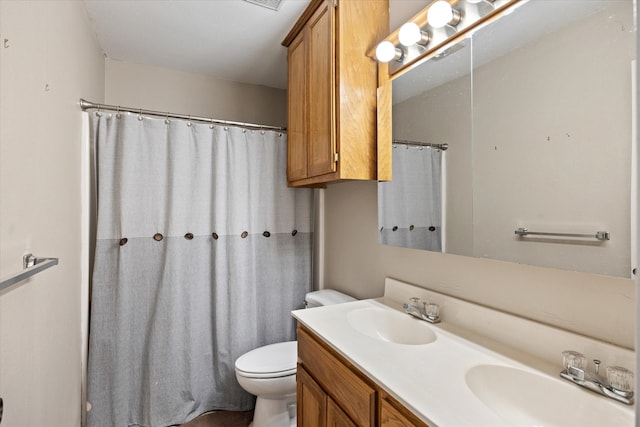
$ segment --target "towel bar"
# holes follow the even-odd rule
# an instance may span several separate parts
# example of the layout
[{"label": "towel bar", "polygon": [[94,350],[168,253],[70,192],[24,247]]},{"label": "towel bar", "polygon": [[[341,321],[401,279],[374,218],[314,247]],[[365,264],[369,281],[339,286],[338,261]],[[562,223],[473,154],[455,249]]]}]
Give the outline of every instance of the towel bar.
[{"label": "towel bar", "polygon": [[58,258],[45,258],[37,257],[31,254],[23,255],[23,270],[8,277],[0,280],[0,291],[6,288],[53,266],[58,264],[59,260]]},{"label": "towel bar", "polygon": [[530,231],[526,228],[517,228],[514,233],[522,237],[529,235],[536,235],[558,237],[565,237],[588,238],[594,238],[600,241],[605,241],[610,240],[610,236],[609,232],[605,231],[599,231],[594,234],[585,234],[563,233],[539,232],[534,232]]}]

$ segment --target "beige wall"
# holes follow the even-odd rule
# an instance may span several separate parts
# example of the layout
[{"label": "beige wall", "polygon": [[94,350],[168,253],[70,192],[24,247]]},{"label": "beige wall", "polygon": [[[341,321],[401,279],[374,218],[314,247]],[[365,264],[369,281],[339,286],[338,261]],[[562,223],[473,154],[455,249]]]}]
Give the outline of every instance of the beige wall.
[{"label": "beige wall", "polygon": [[190,73],[145,65],[128,63],[106,59],[106,84],[105,89],[106,103],[131,107],[220,119],[276,126],[287,126],[287,95],[285,90],[247,84],[218,79],[202,74]]},{"label": "beige wall", "polygon": [[77,103],[80,96],[102,101],[104,86],[104,57],[89,28],[82,1],[22,1],[2,0],[0,4],[0,39],[8,39],[8,47],[0,46],[0,277],[6,277],[22,269],[22,255],[30,251],[39,256],[60,257],[60,264],[0,293],[0,397],[4,397],[4,417],[2,425],[9,427],[36,426],[79,426],[81,415],[81,256],[83,245],[81,238],[81,112]]}]

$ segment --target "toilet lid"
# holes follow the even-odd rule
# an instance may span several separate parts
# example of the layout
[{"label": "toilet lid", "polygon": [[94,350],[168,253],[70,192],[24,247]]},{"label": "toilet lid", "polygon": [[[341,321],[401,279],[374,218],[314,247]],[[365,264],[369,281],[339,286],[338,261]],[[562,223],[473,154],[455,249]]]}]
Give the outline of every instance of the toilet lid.
[{"label": "toilet lid", "polygon": [[297,356],[297,341],[281,342],[257,348],[239,357],[235,363],[235,367],[238,374],[246,377],[255,378],[280,377],[295,374],[296,370]]}]

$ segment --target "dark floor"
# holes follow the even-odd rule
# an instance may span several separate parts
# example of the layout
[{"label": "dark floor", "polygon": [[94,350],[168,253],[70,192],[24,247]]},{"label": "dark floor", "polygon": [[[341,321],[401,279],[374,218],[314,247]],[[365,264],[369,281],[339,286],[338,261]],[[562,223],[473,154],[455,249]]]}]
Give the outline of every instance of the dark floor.
[{"label": "dark floor", "polygon": [[181,427],[247,427],[253,418],[253,411],[234,412],[230,411],[213,411],[215,412],[206,413],[187,423],[182,425]]}]

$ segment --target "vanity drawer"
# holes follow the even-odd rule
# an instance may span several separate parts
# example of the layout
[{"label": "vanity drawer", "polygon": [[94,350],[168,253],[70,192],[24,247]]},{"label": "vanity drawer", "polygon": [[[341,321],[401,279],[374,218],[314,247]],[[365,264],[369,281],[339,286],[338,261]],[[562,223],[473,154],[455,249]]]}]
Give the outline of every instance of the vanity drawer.
[{"label": "vanity drawer", "polygon": [[317,340],[304,327],[298,326],[298,356],[299,362],[340,408],[359,426],[374,426],[376,419],[376,389],[363,378],[355,373],[349,362]]}]

